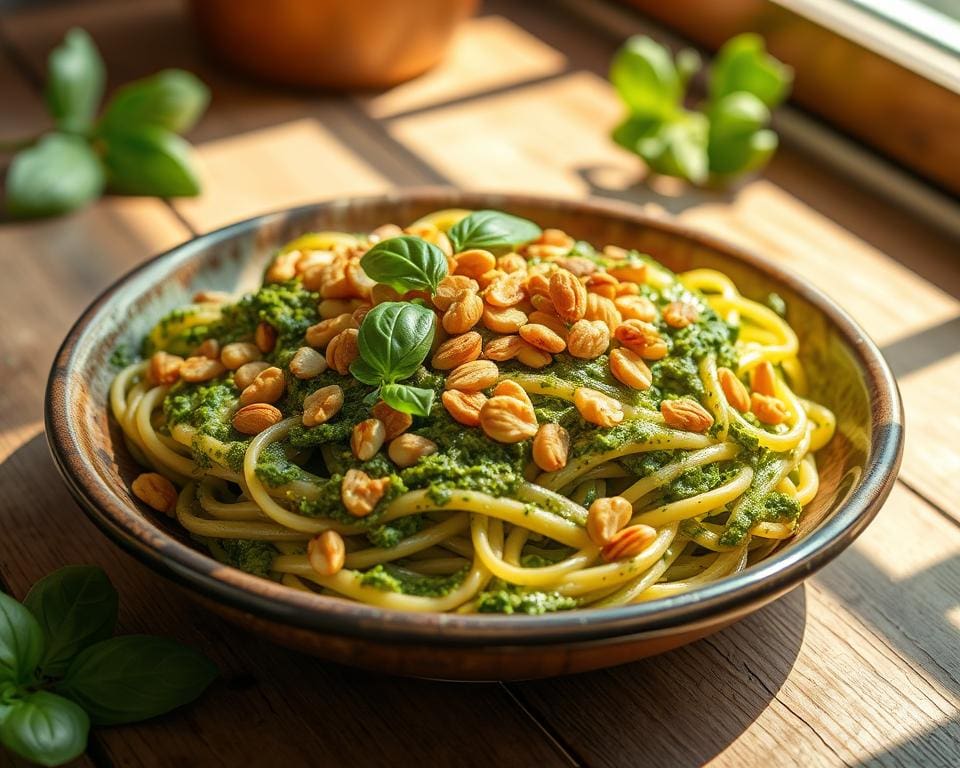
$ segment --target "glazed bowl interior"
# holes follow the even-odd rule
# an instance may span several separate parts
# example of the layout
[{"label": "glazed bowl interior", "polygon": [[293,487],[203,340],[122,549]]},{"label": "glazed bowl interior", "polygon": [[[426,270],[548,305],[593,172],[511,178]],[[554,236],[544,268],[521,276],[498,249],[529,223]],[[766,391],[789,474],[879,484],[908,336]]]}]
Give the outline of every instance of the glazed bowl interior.
[{"label": "glazed bowl interior", "polygon": [[[153,260],[121,279],[88,309],[68,336],[54,364],[47,395],[47,434],[55,459],[76,498],[107,534],[142,560],[212,603],[265,623],[279,623],[298,631],[389,640],[476,646],[494,643],[530,644],[668,632],[739,615],[783,593],[845,548],[875,515],[894,481],[901,451],[902,416],[895,383],[876,348],[846,314],[815,289],[771,263],[674,224],[649,219],[624,206],[426,189],[384,197],[340,201],[259,217],[192,240]],[[601,246],[610,243],[645,251],[675,271],[708,266],[728,273],[747,297],[762,300],[774,291],[786,301],[789,321],[800,337],[801,358],[810,374],[808,396],[829,406],[839,418],[836,438],[817,454],[822,481],[817,496],[804,511],[798,535],[772,556],[739,574],[680,596],[635,605],[528,617],[401,613],[298,591],[221,565],[203,552],[170,520],[143,507],[127,490],[140,469],[127,452],[118,426],[108,417],[107,392],[116,370],[108,359],[119,346],[136,349],[141,338],[165,312],[186,303],[200,289],[242,291],[257,286],[268,258],[280,244],[310,230],[367,231],[386,222],[406,224],[431,211],[447,207],[492,208],[511,212]]]}]

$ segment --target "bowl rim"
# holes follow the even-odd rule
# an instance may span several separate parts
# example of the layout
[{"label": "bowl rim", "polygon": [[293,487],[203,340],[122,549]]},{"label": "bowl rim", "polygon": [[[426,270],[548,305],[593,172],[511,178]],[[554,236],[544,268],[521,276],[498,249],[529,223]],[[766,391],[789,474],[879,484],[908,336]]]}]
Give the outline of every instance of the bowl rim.
[{"label": "bowl rim", "polygon": [[[646,215],[635,206],[617,201],[560,199],[537,195],[466,192],[446,187],[427,187],[395,191],[382,195],[335,199],[258,215],[194,237],[138,265],[117,279],[94,299],[71,328],[54,358],[46,388],[44,414],[47,443],[59,472],[86,515],[115,542],[156,571],[203,596],[269,621],[320,633],[397,642],[476,646],[494,644],[527,645],[557,642],[592,641],[628,635],[652,635],[717,621],[718,617],[742,612],[781,595],[840,554],[874,518],[894,486],[903,451],[903,409],[896,381],[876,345],[841,307],[802,277],[763,256],[683,224]],[[863,474],[833,514],[792,546],[742,572],[681,595],[625,606],[523,616],[403,612],[304,592],[226,566],[174,538],[112,492],[88,459],[71,414],[70,370],[82,346],[90,341],[89,331],[131,280],[176,260],[187,262],[199,251],[289,216],[345,206],[429,204],[437,207],[500,208],[529,205],[623,220],[688,240],[743,262],[793,290],[820,310],[841,335],[863,373],[871,408],[870,450]]]}]

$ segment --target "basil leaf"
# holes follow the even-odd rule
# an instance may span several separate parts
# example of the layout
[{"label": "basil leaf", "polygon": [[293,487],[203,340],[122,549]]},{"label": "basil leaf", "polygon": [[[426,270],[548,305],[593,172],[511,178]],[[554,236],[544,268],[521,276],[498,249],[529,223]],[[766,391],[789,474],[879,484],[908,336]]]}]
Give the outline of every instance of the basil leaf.
[{"label": "basil leaf", "polygon": [[55,694],[45,691],[37,691],[12,701],[0,725],[0,743],[11,751],[29,760],[44,766],[57,766],[74,759],[84,752],[87,743],[90,721],[83,709],[75,703]]},{"label": "basil leaf", "polygon": [[761,100],[752,94],[742,91],[738,91],[723,97],[712,105],[709,112],[710,122],[708,151],[710,171],[721,175],[739,173],[754,169],[764,164],[776,149],[777,143],[776,133],[765,129],[770,119],[770,111]]},{"label": "basil leaf", "polygon": [[714,101],[737,91],[746,91],[760,99],[767,107],[772,108],[784,100],[788,94],[792,80],[792,69],[766,53],[763,38],[754,34],[741,34],[731,39],[720,49],[711,68],[709,84],[710,100]]},{"label": "basil leaf", "polygon": [[533,241],[541,235],[542,231],[538,225],[528,220],[498,211],[488,210],[480,210],[472,213],[462,219],[447,232],[456,253],[473,248],[480,248],[488,250],[496,254],[509,251],[520,245]]},{"label": "basil leaf", "polygon": [[373,386],[377,386],[382,382],[383,377],[379,371],[369,364],[360,356],[350,364],[350,373],[357,379],[363,383]]},{"label": "basil leaf", "polygon": [[104,183],[104,175],[100,161],[85,139],[67,134],[50,133],[33,146],[15,155],[8,172],[6,182],[6,206],[9,213],[16,217],[37,217],[66,213],[100,196]]},{"label": "basil leaf", "polygon": [[209,89],[191,73],[178,69],[167,69],[149,77],[131,83],[118,90],[110,100],[100,121],[101,129],[108,132],[128,130],[143,125],[152,125],[178,133],[184,133],[192,128],[205,110],[209,101]]},{"label": "basil leaf", "polygon": [[410,236],[397,236],[379,242],[366,252],[361,259],[360,264],[367,276],[380,283],[385,283],[401,293],[411,290],[428,290],[435,293],[438,283],[447,275],[447,264],[445,255],[440,248],[418,237]]},{"label": "basil leaf", "polygon": [[106,725],[134,722],[157,716],[192,701],[202,693],[218,674],[216,666],[196,650],[167,639],[145,636],[119,636],[100,642],[82,651],[72,662],[65,677],[57,686],[58,692],[82,706],[95,724]]},{"label": "basil leaf", "polygon": [[[646,36],[633,36],[626,41],[616,54],[611,64],[610,79],[621,98],[635,115],[665,118],[677,108],[683,98],[683,83],[668,49]],[[685,68],[689,66],[688,55],[684,61]]]},{"label": "basil leaf", "polygon": [[417,370],[430,351],[436,326],[436,315],[431,309],[409,302],[384,302],[376,306],[366,314],[359,330],[358,343],[360,356],[366,365],[360,372],[365,375],[372,371],[379,377],[378,383],[390,383],[407,378]]},{"label": "basil leaf", "polygon": [[134,195],[147,195],[165,197],[197,195],[200,189],[189,143],[166,129],[151,125],[144,125],[128,131],[103,133],[102,138],[105,145],[104,161],[107,171],[108,187],[111,192]]},{"label": "basil leaf", "polygon": [[0,742],[8,749],[24,758],[44,766],[57,766],[72,760],[82,754],[86,747],[90,723],[88,716],[80,706],[58,695],[44,691],[38,691],[12,702],[0,726]]},{"label": "basil leaf", "polygon": [[48,77],[46,97],[50,111],[60,129],[72,132],[84,132],[90,128],[103,92],[104,80],[104,65],[95,45],[90,37],[84,30],[75,28],[68,31],[62,44],[51,52],[48,59]]},{"label": "basil leaf", "polygon": [[26,683],[34,680],[36,671],[44,650],[42,629],[35,618],[24,606],[8,595],[0,592],[0,682]]},{"label": "basil leaf", "polygon": [[430,415],[435,396],[435,390],[398,384],[384,384],[380,391],[380,398],[392,408],[407,414],[426,417]]},{"label": "basil leaf", "polygon": [[34,584],[24,600],[24,605],[34,616],[41,626],[45,640],[45,651],[39,665],[44,676],[62,677],[72,659],[87,646],[111,636],[117,620],[119,596],[106,575],[100,568],[88,566],[69,566],[52,573]]}]

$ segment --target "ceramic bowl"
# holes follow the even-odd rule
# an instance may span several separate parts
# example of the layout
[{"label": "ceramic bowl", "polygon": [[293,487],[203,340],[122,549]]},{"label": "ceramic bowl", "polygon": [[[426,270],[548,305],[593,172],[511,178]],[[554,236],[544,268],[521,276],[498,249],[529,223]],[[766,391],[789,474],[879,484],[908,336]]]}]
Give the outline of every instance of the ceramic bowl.
[{"label": "ceramic bowl", "polygon": [[[371,198],[334,201],[257,217],[193,239],[143,264],[110,287],[86,310],[67,336],[53,364],[46,395],[46,436],[59,469],[80,505],[108,537],[165,577],[182,586],[206,606],[251,631],[330,660],[398,674],[457,679],[517,679],[557,675],[618,664],[671,649],[716,631],[779,597],[835,557],[857,537],[877,513],[895,481],[902,450],[902,409],[894,378],[874,344],[842,309],[811,285],[768,260],[681,225],[646,217],[630,206],[443,190],[418,190]],[[490,208],[511,212],[600,245],[612,243],[645,251],[678,272],[695,267],[720,268],[732,277],[745,295],[759,300],[776,291],[787,303],[789,321],[800,337],[801,357],[812,375],[810,397],[831,406],[838,418],[837,436],[817,455],[822,478],[818,495],[805,510],[798,535],[769,558],[736,575],[679,596],[635,605],[532,616],[424,614],[391,611],[300,591],[226,567],[195,547],[174,522],[143,507],[129,492],[130,481],[141,471],[126,451],[117,425],[108,417],[107,392],[113,374],[109,356],[120,344],[135,344],[161,315],[203,289],[237,290],[256,286],[266,261],[277,246],[309,230],[367,231],[384,222],[407,223],[430,211],[447,207]]]}]

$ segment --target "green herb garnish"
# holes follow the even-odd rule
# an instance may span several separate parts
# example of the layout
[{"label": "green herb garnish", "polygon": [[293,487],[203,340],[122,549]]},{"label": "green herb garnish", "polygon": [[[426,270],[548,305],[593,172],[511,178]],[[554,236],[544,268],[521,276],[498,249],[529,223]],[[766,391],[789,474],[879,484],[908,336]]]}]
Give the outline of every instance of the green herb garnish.
[{"label": "green herb garnish", "polygon": [[428,290],[432,294],[436,292],[438,284],[447,274],[447,264],[445,255],[439,247],[418,237],[410,236],[398,236],[376,243],[361,259],[360,264],[367,276],[380,283],[385,283],[400,292],[415,290]]},{"label": "green herb garnish", "polygon": [[538,238],[543,233],[538,225],[528,220],[498,211],[488,210],[480,210],[472,213],[462,219],[447,232],[455,252],[459,252],[473,248],[481,248],[496,253],[506,252]]},{"label": "green herb garnish", "polygon": [[359,331],[358,342],[360,356],[350,367],[351,374],[360,381],[379,388],[370,398],[380,397],[392,408],[413,415],[428,416],[435,396],[434,390],[396,383],[412,376],[419,368],[430,351],[436,326],[436,315],[428,308],[409,302],[384,302],[373,308],[364,318]]}]

